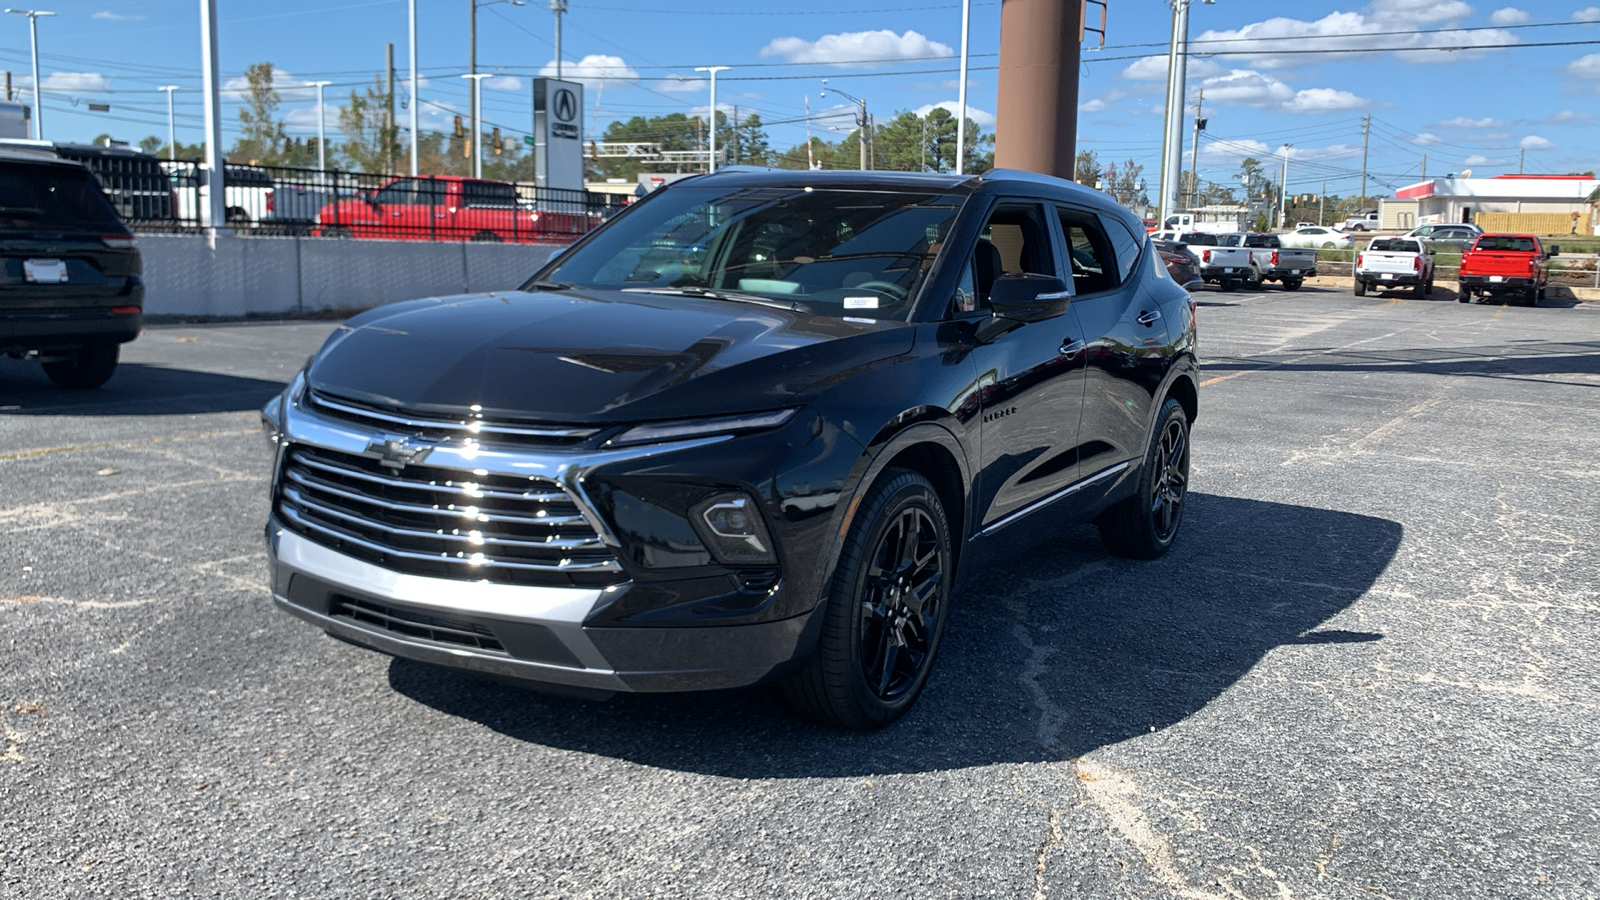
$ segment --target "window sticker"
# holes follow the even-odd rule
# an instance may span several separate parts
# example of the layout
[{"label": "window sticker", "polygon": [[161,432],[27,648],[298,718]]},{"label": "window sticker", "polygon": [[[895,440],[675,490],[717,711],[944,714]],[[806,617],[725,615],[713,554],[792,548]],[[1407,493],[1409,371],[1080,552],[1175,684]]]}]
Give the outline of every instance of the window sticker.
[{"label": "window sticker", "polygon": [[877,309],[879,306],[879,298],[876,296],[859,296],[855,297],[847,297],[843,298],[843,307],[848,310],[853,309]]}]

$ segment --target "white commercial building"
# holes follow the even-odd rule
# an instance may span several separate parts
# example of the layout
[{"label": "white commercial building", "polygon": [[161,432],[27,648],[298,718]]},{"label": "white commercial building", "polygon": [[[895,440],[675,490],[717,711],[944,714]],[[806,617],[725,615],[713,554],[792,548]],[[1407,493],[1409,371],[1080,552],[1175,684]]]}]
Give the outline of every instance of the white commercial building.
[{"label": "white commercial building", "polygon": [[1397,208],[1397,219],[1406,216],[1405,207],[1415,202],[1414,222],[1409,226],[1398,220],[1393,227],[1408,227],[1425,224],[1474,222],[1476,216],[1485,213],[1539,214],[1561,216],[1570,221],[1573,214],[1577,214],[1576,231],[1600,234],[1595,207],[1586,199],[1600,184],[1600,180],[1588,175],[1503,175],[1491,178],[1437,178],[1404,187],[1396,191],[1396,200],[1389,202]]}]

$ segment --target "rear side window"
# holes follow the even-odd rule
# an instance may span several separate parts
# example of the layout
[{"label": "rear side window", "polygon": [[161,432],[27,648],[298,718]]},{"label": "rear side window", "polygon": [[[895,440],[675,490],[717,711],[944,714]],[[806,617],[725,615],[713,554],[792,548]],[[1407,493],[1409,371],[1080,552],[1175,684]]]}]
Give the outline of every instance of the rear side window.
[{"label": "rear side window", "polygon": [[1109,238],[1116,259],[1121,281],[1126,281],[1131,275],[1144,244],[1145,236],[1137,235],[1130,231],[1124,223],[1114,217],[1101,215],[1100,219],[1102,226]]},{"label": "rear side window", "polygon": [[0,229],[35,229],[100,233],[117,233],[125,230],[95,179],[87,170],[72,167],[2,163],[0,167]]},{"label": "rear side window", "polygon": [[1074,286],[1074,293],[1078,295],[1094,294],[1113,289],[1120,283],[1121,275],[1112,252],[1110,242],[1097,217],[1091,214],[1060,207],[1059,214]]},{"label": "rear side window", "polygon": [[516,190],[511,184],[487,182],[467,181],[462,186],[464,205],[469,207],[490,208],[514,208],[516,204]]}]

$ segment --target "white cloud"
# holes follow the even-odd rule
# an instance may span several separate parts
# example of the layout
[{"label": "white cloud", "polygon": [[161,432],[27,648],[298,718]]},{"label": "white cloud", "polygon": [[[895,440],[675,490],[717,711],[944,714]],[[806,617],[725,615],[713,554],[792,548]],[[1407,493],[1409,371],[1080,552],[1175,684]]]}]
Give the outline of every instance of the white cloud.
[{"label": "white cloud", "polygon": [[1575,11],[1572,15],[1572,20],[1580,22],[1600,22],[1600,6],[1593,6]]},{"label": "white cloud", "polygon": [[1530,16],[1526,11],[1513,7],[1504,7],[1493,12],[1490,17],[1491,24],[1502,26],[1523,24],[1530,20]]},{"label": "white cloud", "polygon": [[708,92],[708,81],[703,77],[696,75],[680,75],[673,73],[655,83],[652,89],[660,92],[669,93],[695,94]]},{"label": "white cloud", "polygon": [[[296,78],[286,71],[274,67],[273,72],[272,85],[278,93],[281,101],[296,101],[313,100],[316,96],[316,89],[306,84],[305,80]],[[249,84],[247,78],[241,75],[226,80],[220,90],[221,95],[227,99],[238,100],[247,96]]]},{"label": "white cloud", "polygon": [[1489,157],[1478,155],[1472,155],[1467,157],[1463,160],[1463,164],[1468,166],[1483,165],[1493,162]]},{"label": "white cloud", "polygon": [[1572,124],[1589,122],[1594,119],[1594,114],[1587,112],[1578,112],[1571,110],[1561,110],[1543,119],[1545,124]]},{"label": "white cloud", "polygon": [[1293,99],[1282,107],[1289,112],[1321,112],[1362,108],[1370,105],[1370,101],[1346,91],[1327,88],[1314,88],[1297,91]]},{"label": "white cloud", "polygon": [[1079,105],[1078,110],[1081,113],[1092,113],[1102,111],[1108,108],[1109,104],[1102,99],[1096,98]]},{"label": "white cloud", "polygon": [[[632,83],[638,79],[638,73],[619,57],[592,53],[575,62],[567,61],[562,64],[562,76],[564,80],[580,82],[590,89],[622,83]],[[556,64],[553,60],[540,69],[539,76],[553,78],[556,74]]]},{"label": "white cloud", "polygon": [[1372,45],[1372,32],[1412,32],[1408,34],[1385,34],[1384,45],[1405,48],[1396,55],[1410,62],[1447,62],[1481,57],[1481,53],[1462,51],[1452,53],[1426,52],[1422,48],[1469,45],[1489,47],[1517,44],[1518,40],[1512,33],[1498,29],[1440,34],[1439,29],[1470,17],[1474,9],[1462,0],[1374,0],[1362,11],[1338,11],[1312,21],[1278,16],[1231,30],[1207,30],[1193,40],[1195,52],[1202,52],[1209,42],[1253,41],[1252,45],[1218,43],[1220,47],[1258,46],[1281,47],[1296,45],[1337,52],[1307,56],[1274,54],[1270,52],[1239,58],[1252,67],[1272,69],[1307,66],[1346,56],[1339,51],[1362,51]]},{"label": "white cloud", "polygon": [[521,78],[507,75],[502,75],[489,78],[483,80],[483,89],[509,92],[522,90],[524,84]]},{"label": "white cloud", "polygon": [[54,72],[44,77],[43,88],[48,91],[69,92],[104,92],[111,90],[111,82],[104,74],[90,72]]},{"label": "white cloud", "polygon": [[781,37],[770,42],[759,51],[761,57],[780,56],[789,62],[840,65],[870,65],[864,60],[885,61],[950,57],[955,53],[951,47],[911,30],[898,35],[890,29],[825,35],[814,42],[797,37]]},{"label": "white cloud", "polygon": [[1519,148],[1526,150],[1545,150],[1550,149],[1553,145],[1551,141],[1541,136],[1535,135],[1530,135],[1523,138],[1519,141]]},{"label": "white cloud", "polygon": [[1567,72],[1580,78],[1591,79],[1600,78],[1600,53],[1584,55],[1565,66]]},{"label": "white cloud", "polygon": [[[966,111],[968,118],[981,129],[992,129],[996,121],[995,116],[991,113],[975,107],[969,104]],[[942,108],[954,115],[958,112],[958,104],[956,100],[948,100],[933,104],[928,104],[913,110],[920,117],[926,117],[934,108]]]},{"label": "white cloud", "polygon": [[91,18],[97,20],[122,21],[139,21],[147,18],[142,15],[127,14],[106,10],[93,13]]},{"label": "white cloud", "polygon": [[1413,143],[1420,145],[1427,146],[1438,144],[1441,139],[1436,135],[1430,132],[1421,132],[1415,136]]},{"label": "white cloud", "polygon": [[[1167,77],[1167,67],[1168,59],[1166,55],[1150,55],[1142,58],[1129,65],[1120,73],[1119,77],[1127,80],[1148,81],[1165,81]],[[1211,60],[1190,58],[1186,70],[1186,78],[1202,78],[1220,75],[1228,71],[1225,67]]]},{"label": "white cloud", "polygon": [[[310,107],[298,106],[286,111],[283,116],[284,125],[289,129],[315,132],[318,127],[318,106],[314,102]],[[325,102],[327,108],[325,126],[330,131],[338,128],[338,106]],[[429,109],[425,104],[422,111]]]},{"label": "white cloud", "polygon": [[1280,80],[1253,70],[1240,69],[1232,71],[1225,75],[1204,79],[1202,84],[1207,100],[1220,104],[1232,104],[1256,106],[1275,106],[1291,102],[1295,96],[1294,90]]},{"label": "white cloud", "polygon": [[1437,123],[1438,127],[1457,129],[1465,129],[1499,127],[1506,125],[1504,120],[1487,117],[1475,119],[1463,116],[1457,116]]}]

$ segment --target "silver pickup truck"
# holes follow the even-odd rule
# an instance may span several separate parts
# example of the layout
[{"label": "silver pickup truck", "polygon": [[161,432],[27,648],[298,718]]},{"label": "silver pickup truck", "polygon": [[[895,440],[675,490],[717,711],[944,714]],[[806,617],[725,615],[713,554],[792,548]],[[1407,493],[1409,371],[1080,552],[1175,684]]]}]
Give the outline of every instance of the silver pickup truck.
[{"label": "silver pickup truck", "polygon": [[1199,232],[1189,232],[1179,236],[1178,241],[1194,259],[1200,271],[1200,278],[1207,283],[1218,284],[1223,291],[1233,291],[1242,283],[1254,279],[1249,251],[1241,247],[1225,247],[1219,239],[1228,236]]},{"label": "silver pickup truck", "polygon": [[1314,249],[1284,248],[1278,235],[1258,233],[1219,235],[1219,242],[1232,247],[1242,246],[1250,251],[1251,279],[1257,286],[1274,281],[1281,282],[1285,290],[1294,291],[1301,287],[1305,278],[1316,275],[1317,253]]},{"label": "silver pickup truck", "polygon": [[1432,290],[1434,271],[1434,251],[1426,250],[1423,243],[1415,238],[1401,237],[1388,238],[1380,237],[1372,240],[1365,249],[1357,254],[1354,270],[1354,295],[1363,297],[1368,289],[1382,289],[1391,287],[1410,286],[1415,296],[1426,297]]}]

